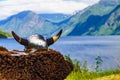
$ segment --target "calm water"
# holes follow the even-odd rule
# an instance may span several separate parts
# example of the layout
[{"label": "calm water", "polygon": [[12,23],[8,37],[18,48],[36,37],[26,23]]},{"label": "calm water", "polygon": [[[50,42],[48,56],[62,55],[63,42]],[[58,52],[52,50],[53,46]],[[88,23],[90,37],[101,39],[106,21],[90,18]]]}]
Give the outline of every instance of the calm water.
[{"label": "calm water", "polygon": [[[86,59],[88,66],[88,67],[91,71],[92,70],[95,68],[95,61],[96,63],[95,59],[97,56],[101,56],[103,61],[102,66],[101,64],[101,69],[103,70],[110,69],[114,69],[118,67],[119,65],[120,67],[120,40],[120,36],[93,36],[89,37],[87,36],[85,37],[63,37],[58,40],[54,45],[50,46],[50,48],[52,48],[56,50],[61,52],[64,55],[71,55],[69,56],[73,59],[76,59],[80,61],[82,64]],[[5,47],[10,50],[16,49],[23,50],[24,47],[16,42],[15,40],[11,38],[12,39],[0,39],[0,45]]]}]

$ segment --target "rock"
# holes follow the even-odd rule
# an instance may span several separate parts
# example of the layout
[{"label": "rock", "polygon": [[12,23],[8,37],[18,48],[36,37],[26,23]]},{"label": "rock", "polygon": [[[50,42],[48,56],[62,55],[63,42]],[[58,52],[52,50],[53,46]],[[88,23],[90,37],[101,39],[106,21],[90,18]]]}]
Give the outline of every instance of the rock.
[{"label": "rock", "polygon": [[4,79],[5,80],[64,80],[73,69],[73,65],[64,59],[63,55],[60,52],[50,49],[47,51],[39,51],[39,50],[37,51],[33,54],[23,55],[17,56],[13,56],[11,55],[12,53],[6,49],[1,47],[0,48],[0,76],[0,80]]}]

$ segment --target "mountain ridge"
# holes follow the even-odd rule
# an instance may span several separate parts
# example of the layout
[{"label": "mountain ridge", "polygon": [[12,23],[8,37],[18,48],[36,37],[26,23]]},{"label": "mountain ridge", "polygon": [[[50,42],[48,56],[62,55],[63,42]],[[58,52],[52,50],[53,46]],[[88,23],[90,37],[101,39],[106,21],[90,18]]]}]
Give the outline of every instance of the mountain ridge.
[{"label": "mountain ridge", "polygon": [[[75,36],[98,35],[118,35],[120,34],[119,29],[120,29],[119,26],[119,7],[120,3],[115,3],[120,0],[114,0],[116,1],[111,0],[111,2],[105,0],[101,0],[100,2],[94,5],[88,7],[83,10],[76,13],[70,16],[69,16],[63,20],[59,22],[55,21],[56,22],[53,22],[48,19],[45,19],[49,17],[45,17],[39,15],[41,14],[37,14],[31,11],[24,11],[9,17],[9,18],[5,19],[7,20],[0,21],[0,29],[5,31],[11,33],[12,30],[16,32],[16,33],[22,37],[30,36],[31,35],[36,33],[39,34],[44,35],[48,37],[55,35],[60,29],[64,29],[63,30],[62,36]],[[103,3],[105,1],[108,3]],[[118,7],[117,9],[116,7],[117,5]],[[114,15],[117,14],[117,16]],[[56,17],[53,15],[52,15],[52,16]],[[113,3],[114,1],[114,5]],[[116,8],[116,10],[114,9]]]},{"label": "mountain ridge", "polygon": [[[23,37],[29,36],[36,33],[44,34],[51,33],[56,29],[59,27],[57,26],[55,26],[54,23],[49,22],[51,21],[45,20],[45,19],[41,17],[37,14],[31,11],[24,11],[9,17],[8,19],[1,21],[0,28],[1,29],[7,32],[11,33],[12,30],[16,32],[18,34]],[[45,32],[47,28],[47,31],[49,27],[49,31],[47,32]],[[51,26],[51,27],[49,26],[50,24]],[[52,27],[53,26],[55,27]]]},{"label": "mountain ridge", "polygon": [[[106,14],[102,16],[94,15],[90,15],[86,21],[86,22],[83,23],[76,26],[76,28],[68,35],[108,35],[106,31],[106,33],[99,34],[99,32],[97,33],[92,33],[98,31],[100,27],[104,25],[107,20],[111,15],[113,13],[118,9],[120,8],[120,5],[119,5],[108,14]],[[115,34],[113,33],[109,33],[109,35]]]}]

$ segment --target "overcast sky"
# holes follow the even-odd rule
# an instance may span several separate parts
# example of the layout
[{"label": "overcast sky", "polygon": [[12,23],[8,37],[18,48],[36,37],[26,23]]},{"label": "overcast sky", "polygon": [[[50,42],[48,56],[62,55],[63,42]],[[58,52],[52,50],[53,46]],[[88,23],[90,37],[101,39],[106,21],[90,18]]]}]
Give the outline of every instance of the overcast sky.
[{"label": "overcast sky", "polygon": [[0,0],[0,20],[3,19],[4,19],[9,16],[25,10],[31,10],[37,13],[60,13],[71,14],[76,11],[81,10],[90,5],[92,5],[98,2],[100,0]]}]

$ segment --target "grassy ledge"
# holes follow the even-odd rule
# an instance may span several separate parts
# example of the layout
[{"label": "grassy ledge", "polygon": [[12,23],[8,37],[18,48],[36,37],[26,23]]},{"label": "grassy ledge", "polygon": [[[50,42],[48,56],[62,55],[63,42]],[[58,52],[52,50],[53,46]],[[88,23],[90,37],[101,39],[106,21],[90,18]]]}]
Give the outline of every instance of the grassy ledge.
[{"label": "grassy ledge", "polygon": [[8,33],[1,30],[0,31],[0,38],[8,38],[12,36]]}]

